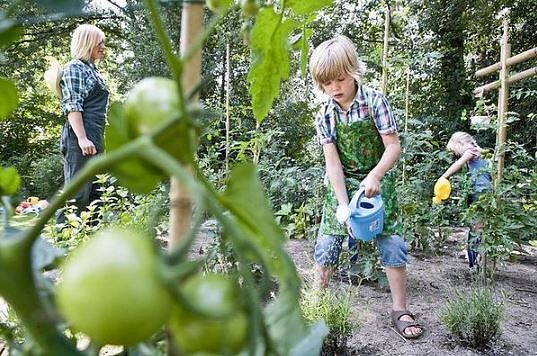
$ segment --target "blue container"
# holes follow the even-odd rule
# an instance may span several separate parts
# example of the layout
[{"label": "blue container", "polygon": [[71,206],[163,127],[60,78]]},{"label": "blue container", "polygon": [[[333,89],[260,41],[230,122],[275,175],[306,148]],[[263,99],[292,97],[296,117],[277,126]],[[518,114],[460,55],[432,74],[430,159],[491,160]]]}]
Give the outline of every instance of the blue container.
[{"label": "blue container", "polygon": [[384,225],[384,205],[380,194],[370,198],[365,197],[365,193],[364,189],[359,189],[354,195],[349,204],[350,216],[349,221],[351,228],[353,237],[367,242],[375,238],[377,235],[382,233]]}]

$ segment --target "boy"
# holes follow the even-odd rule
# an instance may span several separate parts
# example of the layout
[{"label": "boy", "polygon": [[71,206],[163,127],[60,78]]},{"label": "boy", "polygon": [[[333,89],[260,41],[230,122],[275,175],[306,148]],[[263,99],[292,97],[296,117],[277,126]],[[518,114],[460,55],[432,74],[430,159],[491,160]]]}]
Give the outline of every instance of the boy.
[{"label": "boy", "polygon": [[[348,232],[349,204],[349,194],[357,190],[360,186],[364,188],[367,198],[381,193],[381,181],[384,176],[395,164],[400,154],[401,148],[396,125],[387,100],[381,93],[360,85],[362,76],[365,71],[365,66],[358,58],[357,52],[353,44],[347,37],[340,35],[322,43],[313,51],[310,61],[310,70],[316,87],[326,93],[330,98],[316,115],[317,134],[322,145],[326,164],[326,172],[329,182],[323,209],[323,215],[315,248],[315,260],[318,266],[319,276],[322,287],[326,287],[337,263],[343,241]],[[382,184],[382,194],[386,211],[384,233],[375,239],[381,258],[381,263],[385,268],[392,296],[392,320],[397,331],[405,338],[416,338],[422,335],[423,329],[406,307],[406,246],[402,238],[394,233],[395,223],[394,214],[397,208],[396,196],[388,178]]]}]

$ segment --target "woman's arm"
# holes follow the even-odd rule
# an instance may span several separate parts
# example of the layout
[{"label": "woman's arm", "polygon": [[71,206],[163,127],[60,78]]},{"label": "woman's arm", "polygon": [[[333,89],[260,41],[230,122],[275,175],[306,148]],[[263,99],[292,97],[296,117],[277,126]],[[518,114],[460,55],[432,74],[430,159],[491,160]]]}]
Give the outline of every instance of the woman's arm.
[{"label": "woman's arm", "polygon": [[471,150],[466,150],[460,158],[451,165],[441,177],[448,178],[462,169],[463,166],[470,160],[474,157],[474,153],[471,152]]},{"label": "woman's arm", "polygon": [[361,184],[364,188],[366,197],[370,197],[376,195],[380,192],[380,184],[381,180],[388,171],[393,168],[401,153],[401,144],[397,133],[394,132],[389,134],[381,135],[385,150],[381,158],[375,167],[370,172]]}]

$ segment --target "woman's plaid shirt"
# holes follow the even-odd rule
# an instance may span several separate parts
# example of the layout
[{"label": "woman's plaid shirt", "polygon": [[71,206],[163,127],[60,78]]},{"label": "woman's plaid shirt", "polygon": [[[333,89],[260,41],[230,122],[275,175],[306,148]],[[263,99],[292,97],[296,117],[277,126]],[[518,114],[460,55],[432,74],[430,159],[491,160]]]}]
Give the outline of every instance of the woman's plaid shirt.
[{"label": "woman's plaid shirt", "polygon": [[76,59],[69,62],[64,71],[60,83],[60,87],[62,91],[62,97],[61,106],[64,114],[75,111],[82,112],[84,101],[97,83],[105,87],[104,81],[93,63],[87,62]]}]

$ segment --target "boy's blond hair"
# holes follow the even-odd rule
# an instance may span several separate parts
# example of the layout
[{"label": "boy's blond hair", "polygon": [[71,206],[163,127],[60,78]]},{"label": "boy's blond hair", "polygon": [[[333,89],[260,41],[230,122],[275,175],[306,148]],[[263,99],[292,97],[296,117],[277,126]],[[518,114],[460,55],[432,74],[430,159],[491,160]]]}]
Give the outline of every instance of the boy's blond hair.
[{"label": "boy's blond hair", "polygon": [[72,36],[70,48],[71,55],[73,59],[78,59],[82,60],[89,61],[91,56],[92,50],[100,43],[105,40],[105,36],[102,30],[95,26],[90,24],[82,24],[75,29]]},{"label": "boy's blond hair", "polygon": [[480,148],[473,137],[469,134],[465,132],[455,132],[451,137],[446,147],[449,151],[453,152],[459,156],[460,156],[468,149],[475,149],[480,150]]},{"label": "boy's blond hair", "polygon": [[315,48],[310,59],[309,67],[315,86],[322,91],[322,84],[332,80],[336,79],[342,75],[350,74],[359,84],[366,69],[365,64],[359,59],[357,51],[354,45],[350,39],[343,35],[338,35],[333,38],[323,42]]}]

